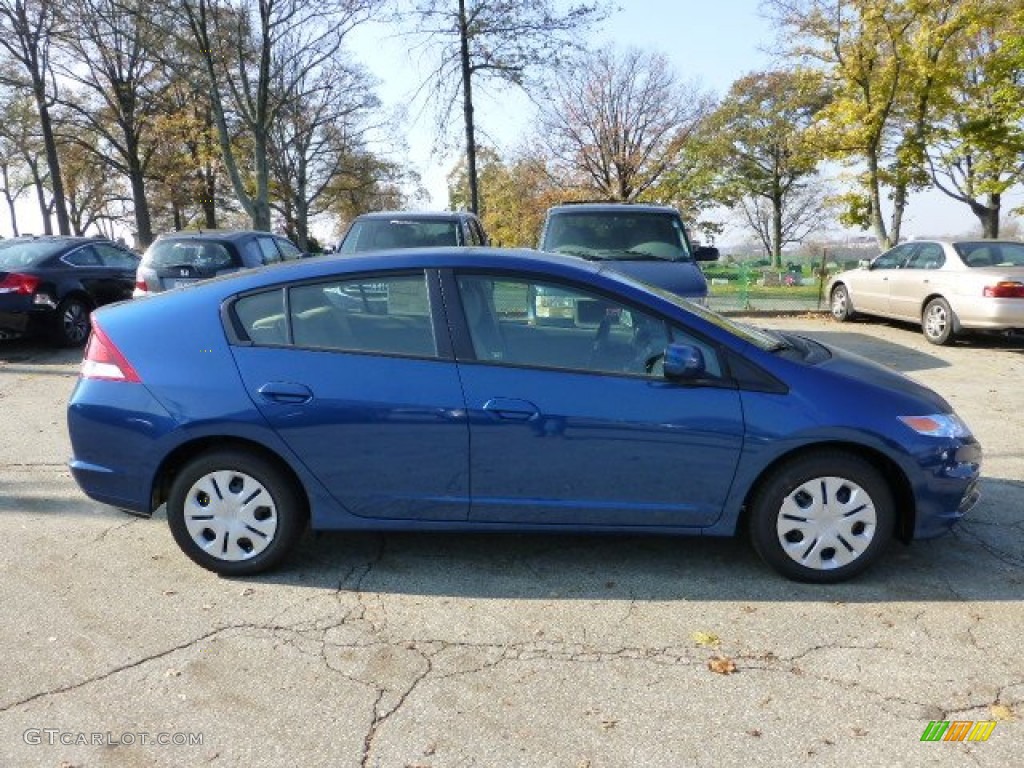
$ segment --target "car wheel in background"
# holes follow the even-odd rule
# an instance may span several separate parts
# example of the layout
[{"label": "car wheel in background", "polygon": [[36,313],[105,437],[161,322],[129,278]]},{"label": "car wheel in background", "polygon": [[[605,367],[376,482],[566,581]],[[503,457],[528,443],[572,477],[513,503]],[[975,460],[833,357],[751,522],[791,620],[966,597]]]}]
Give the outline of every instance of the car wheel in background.
[{"label": "car wheel in background", "polygon": [[851,304],[847,288],[843,285],[838,285],[832,289],[830,300],[830,308],[833,318],[841,322],[846,321],[852,318],[854,313]]},{"label": "car wheel in background", "polygon": [[286,557],[302,532],[307,518],[307,503],[291,479],[273,462],[243,450],[231,449],[208,452],[187,463],[173,479],[167,502],[167,516],[173,536],[186,555],[202,567],[223,575],[236,576],[255,574],[273,567]]},{"label": "car wheel in background", "polygon": [[863,571],[881,554],[891,538],[895,521],[894,503],[890,488],[880,471],[862,458],[839,450],[804,455],[785,462],[763,479],[753,497],[750,507],[749,529],[754,548],[765,561],[783,575],[794,580],[815,583],[833,583],[845,580]]},{"label": "car wheel in background", "polygon": [[942,345],[950,343],[954,337],[955,316],[948,302],[942,298],[934,298],[926,305],[922,315],[922,328],[925,338],[933,344]]},{"label": "car wheel in background", "polygon": [[52,321],[51,336],[55,344],[69,347],[82,346],[88,338],[91,328],[89,316],[91,309],[87,303],[81,299],[74,297],[69,297],[61,301],[56,310]]}]

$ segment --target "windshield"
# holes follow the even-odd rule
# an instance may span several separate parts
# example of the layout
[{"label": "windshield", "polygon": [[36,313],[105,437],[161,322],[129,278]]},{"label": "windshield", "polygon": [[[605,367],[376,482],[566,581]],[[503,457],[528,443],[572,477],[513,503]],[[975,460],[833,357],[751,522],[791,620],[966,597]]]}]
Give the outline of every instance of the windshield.
[{"label": "windshield", "polygon": [[1024,243],[989,241],[979,241],[977,242],[963,242],[955,243],[954,247],[968,267],[991,267],[1024,266]]},{"label": "windshield", "polygon": [[773,351],[789,345],[777,334],[762,328],[739,322],[718,314],[692,301],[653,285],[616,272],[616,278],[623,282],[633,284],[716,326],[724,331],[765,351]]},{"label": "windshield", "polygon": [[651,260],[692,261],[688,242],[680,217],[669,212],[625,212],[591,211],[563,213],[551,216],[544,239],[544,249],[596,260]]},{"label": "windshield", "polygon": [[0,249],[0,269],[7,271],[34,266],[67,247],[67,243],[49,241],[7,242]]},{"label": "windshield", "polygon": [[369,219],[355,222],[340,249],[343,252],[349,253],[398,248],[409,248],[460,245],[457,222],[448,220],[434,220],[396,218],[392,219]]}]

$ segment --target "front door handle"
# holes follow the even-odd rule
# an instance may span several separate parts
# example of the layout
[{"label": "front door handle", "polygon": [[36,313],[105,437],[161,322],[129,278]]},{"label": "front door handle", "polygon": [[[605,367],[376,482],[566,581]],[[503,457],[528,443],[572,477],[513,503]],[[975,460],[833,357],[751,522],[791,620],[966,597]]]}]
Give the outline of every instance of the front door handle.
[{"label": "front door handle", "polygon": [[257,389],[260,395],[267,400],[283,404],[301,404],[313,400],[313,392],[306,385],[288,382],[268,382]]},{"label": "front door handle", "polygon": [[498,397],[489,399],[483,406],[483,410],[494,415],[503,420],[527,422],[532,418],[539,415],[539,410],[535,404],[526,400]]}]

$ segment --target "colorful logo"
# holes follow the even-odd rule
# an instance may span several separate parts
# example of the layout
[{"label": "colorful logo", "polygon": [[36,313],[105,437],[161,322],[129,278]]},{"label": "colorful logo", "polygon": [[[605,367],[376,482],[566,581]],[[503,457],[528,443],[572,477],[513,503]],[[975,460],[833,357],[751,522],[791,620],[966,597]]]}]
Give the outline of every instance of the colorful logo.
[{"label": "colorful logo", "polygon": [[928,742],[943,741],[987,741],[996,726],[996,721],[930,721],[919,740]]}]

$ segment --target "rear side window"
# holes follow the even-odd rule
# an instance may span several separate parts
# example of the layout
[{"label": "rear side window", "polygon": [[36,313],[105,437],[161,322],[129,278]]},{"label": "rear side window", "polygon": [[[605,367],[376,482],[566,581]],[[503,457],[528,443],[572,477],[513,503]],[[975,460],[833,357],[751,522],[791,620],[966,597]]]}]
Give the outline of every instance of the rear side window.
[{"label": "rear side window", "polygon": [[155,242],[146,253],[143,260],[146,265],[156,268],[166,268],[188,266],[207,271],[226,269],[239,266],[229,250],[222,244],[210,241],[198,241],[189,239],[180,241],[168,240]]},{"label": "rear side window", "polygon": [[359,279],[292,287],[289,293],[290,319],[295,345],[313,348],[433,357],[437,354],[426,281],[424,275],[408,275],[369,280]]},{"label": "rear side window", "polygon": [[62,257],[62,261],[69,265],[76,267],[82,267],[99,266],[100,262],[99,257],[91,247],[84,247],[71,252]]},{"label": "rear side window", "polygon": [[[435,357],[437,353],[426,278],[421,274],[337,281],[294,286],[241,297],[234,304],[236,328],[255,345],[290,345],[312,349],[365,352],[426,357]],[[284,308],[287,289],[288,309]]]},{"label": "rear side window", "polygon": [[282,255],[285,260],[292,260],[300,258],[302,255],[302,251],[289,240],[282,238],[275,238],[275,241]]},{"label": "rear side window", "polygon": [[280,262],[282,258],[273,238],[267,237],[258,237],[257,242],[261,255],[261,262],[264,264],[270,264]]}]

